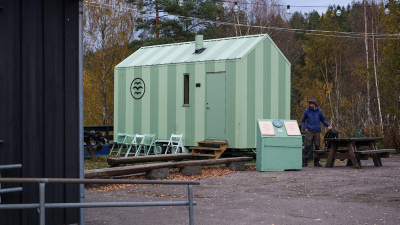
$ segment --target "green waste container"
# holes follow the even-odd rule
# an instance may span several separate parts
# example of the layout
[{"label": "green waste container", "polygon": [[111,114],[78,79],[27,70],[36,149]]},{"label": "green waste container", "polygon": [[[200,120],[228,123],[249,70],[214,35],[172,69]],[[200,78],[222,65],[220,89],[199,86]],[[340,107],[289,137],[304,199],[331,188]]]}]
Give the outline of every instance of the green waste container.
[{"label": "green waste container", "polygon": [[296,170],[302,169],[302,137],[296,120],[283,120],[261,119],[257,119],[257,152],[256,163],[257,171],[273,171]]}]

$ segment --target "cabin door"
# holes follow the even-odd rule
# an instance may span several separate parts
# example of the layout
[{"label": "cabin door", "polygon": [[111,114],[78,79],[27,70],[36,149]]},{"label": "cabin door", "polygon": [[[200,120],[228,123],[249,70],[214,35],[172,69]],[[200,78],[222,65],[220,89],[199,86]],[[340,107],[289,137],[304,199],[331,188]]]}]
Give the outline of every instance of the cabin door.
[{"label": "cabin door", "polygon": [[226,109],[226,104],[225,91],[226,87],[225,76],[225,72],[219,72],[215,73],[207,73],[206,78],[206,129],[205,139],[219,141],[226,140],[226,129],[225,125]]}]

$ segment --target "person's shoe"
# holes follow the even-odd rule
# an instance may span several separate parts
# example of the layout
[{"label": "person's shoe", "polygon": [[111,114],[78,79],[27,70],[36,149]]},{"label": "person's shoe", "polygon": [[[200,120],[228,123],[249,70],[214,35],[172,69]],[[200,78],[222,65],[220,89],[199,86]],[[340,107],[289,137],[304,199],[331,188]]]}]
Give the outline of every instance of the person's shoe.
[{"label": "person's shoe", "polygon": [[307,167],[307,160],[303,160],[302,165],[302,167]]},{"label": "person's shoe", "polygon": [[315,162],[314,165],[314,167],[322,167],[322,166],[319,162]]}]

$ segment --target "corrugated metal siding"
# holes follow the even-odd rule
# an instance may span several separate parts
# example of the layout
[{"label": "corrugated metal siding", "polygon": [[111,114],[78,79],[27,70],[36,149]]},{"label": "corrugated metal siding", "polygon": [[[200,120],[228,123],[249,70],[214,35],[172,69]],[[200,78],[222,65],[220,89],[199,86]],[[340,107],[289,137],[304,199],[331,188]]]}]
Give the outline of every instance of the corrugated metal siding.
[{"label": "corrugated metal siding", "polygon": [[[74,0],[29,1],[14,0],[12,1],[0,1],[0,25],[2,29],[0,36],[0,138],[4,143],[0,145],[0,165],[13,164],[22,164],[22,169],[2,170],[2,177],[38,177],[79,178],[79,156],[79,148],[82,144],[80,140],[82,124],[79,124],[79,61],[78,16],[79,2]],[[35,203],[39,202],[39,190],[37,184],[23,184],[2,184],[2,188],[22,186],[24,191],[1,195],[2,204]],[[75,184],[46,185],[46,202],[79,202],[79,186]],[[37,210],[0,210],[0,224],[39,224],[39,215]],[[76,224],[79,220],[79,209],[46,209],[46,224]]]},{"label": "corrugated metal siding", "polygon": [[[254,44],[255,48],[249,52],[243,60],[224,60],[149,66],[126,68],[120,66],[116,68],[115,87],[115,96],[126,96],[123,104],[120,99],[115,102],[115,132],[144,133],[157,133],[157,139],[169,139],[171,133],[184,133],[184,146],[195,146],[197,141],[204,140],[205,136],[206,80],[206,74],[212,72],[226,72],[226,137],[230,148],[256,148],[256,119],[264,118],[277,119],[290,119],[290,65],[273,42],[267,37],[258,43]],[[145,94],[141,100],[136,100],[131,97],[129,91],[132,80],[138,77],[142,78],[146,85]],[[190,74],[190,106],[183,106],[183,74]],[[195,87],[195,83],[200,83],[202,87]],[[235,53],[242,54],[243,50]],[[229,56],[234,53],[225,53]],[[123,77],[126,70],[127,76]]]},{"label": "corrugated metal siding", "polygon": [[241,59],[243,58],[264,39],[268,37],[265,33],[262,35],[256,35],[221,39],[205,40],[203,45],[206,50],[200,54],[193,54],[195,50],[195,42],[189,42],[174,44],[143,47],[138,50],[126,59],[116,66],[117,68],[159,65],[184,63],[193,62],[203,62],[213,60],[212,61],[234,59]]}]

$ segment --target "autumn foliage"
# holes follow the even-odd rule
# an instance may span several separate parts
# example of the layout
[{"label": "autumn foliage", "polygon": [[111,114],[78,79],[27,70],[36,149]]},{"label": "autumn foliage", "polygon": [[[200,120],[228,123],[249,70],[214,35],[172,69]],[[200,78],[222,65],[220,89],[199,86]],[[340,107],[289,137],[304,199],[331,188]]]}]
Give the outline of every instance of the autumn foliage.
[{"label": "autumn foliage", "polygon": [[[85,44],[84,59],[85,125],[113,125],[113,98],[114,66],[120,62],[141,46],[187,41],[193,41],[195,34],[203,34],[205,39],[267,33],[277,45],[292,65],[291,118],[300,121],[302,115],[307,106],[307,99],[314,97],[328,120],[340,133],[341,137],[356,137],[358,132],[363,136],[383,136],[383,147],[399,149],[400,101],[400,2],[395,0],[383,1],[355,1],[350,5],[341,8],[341,16],[336,16],[337,6],[329,6],[323,15],[315,11],[304,14],[297,12],[287,15],[282,0],[258,0],[245,3],[238,0],[238,13],[233,11],[233,3],[221,1],[184,1],[183,6],[178,6],[178,1],[167,0],[153,1],[142,0],[138,1],[102,0],[104,4],[113,4],[119,6],[111,9],[94,4],[85,3]],[[137,11],[121,11],[121,6],[132,8],[136,7]],[[384,13],[384,5],[388,6],[389,14]]]}]

